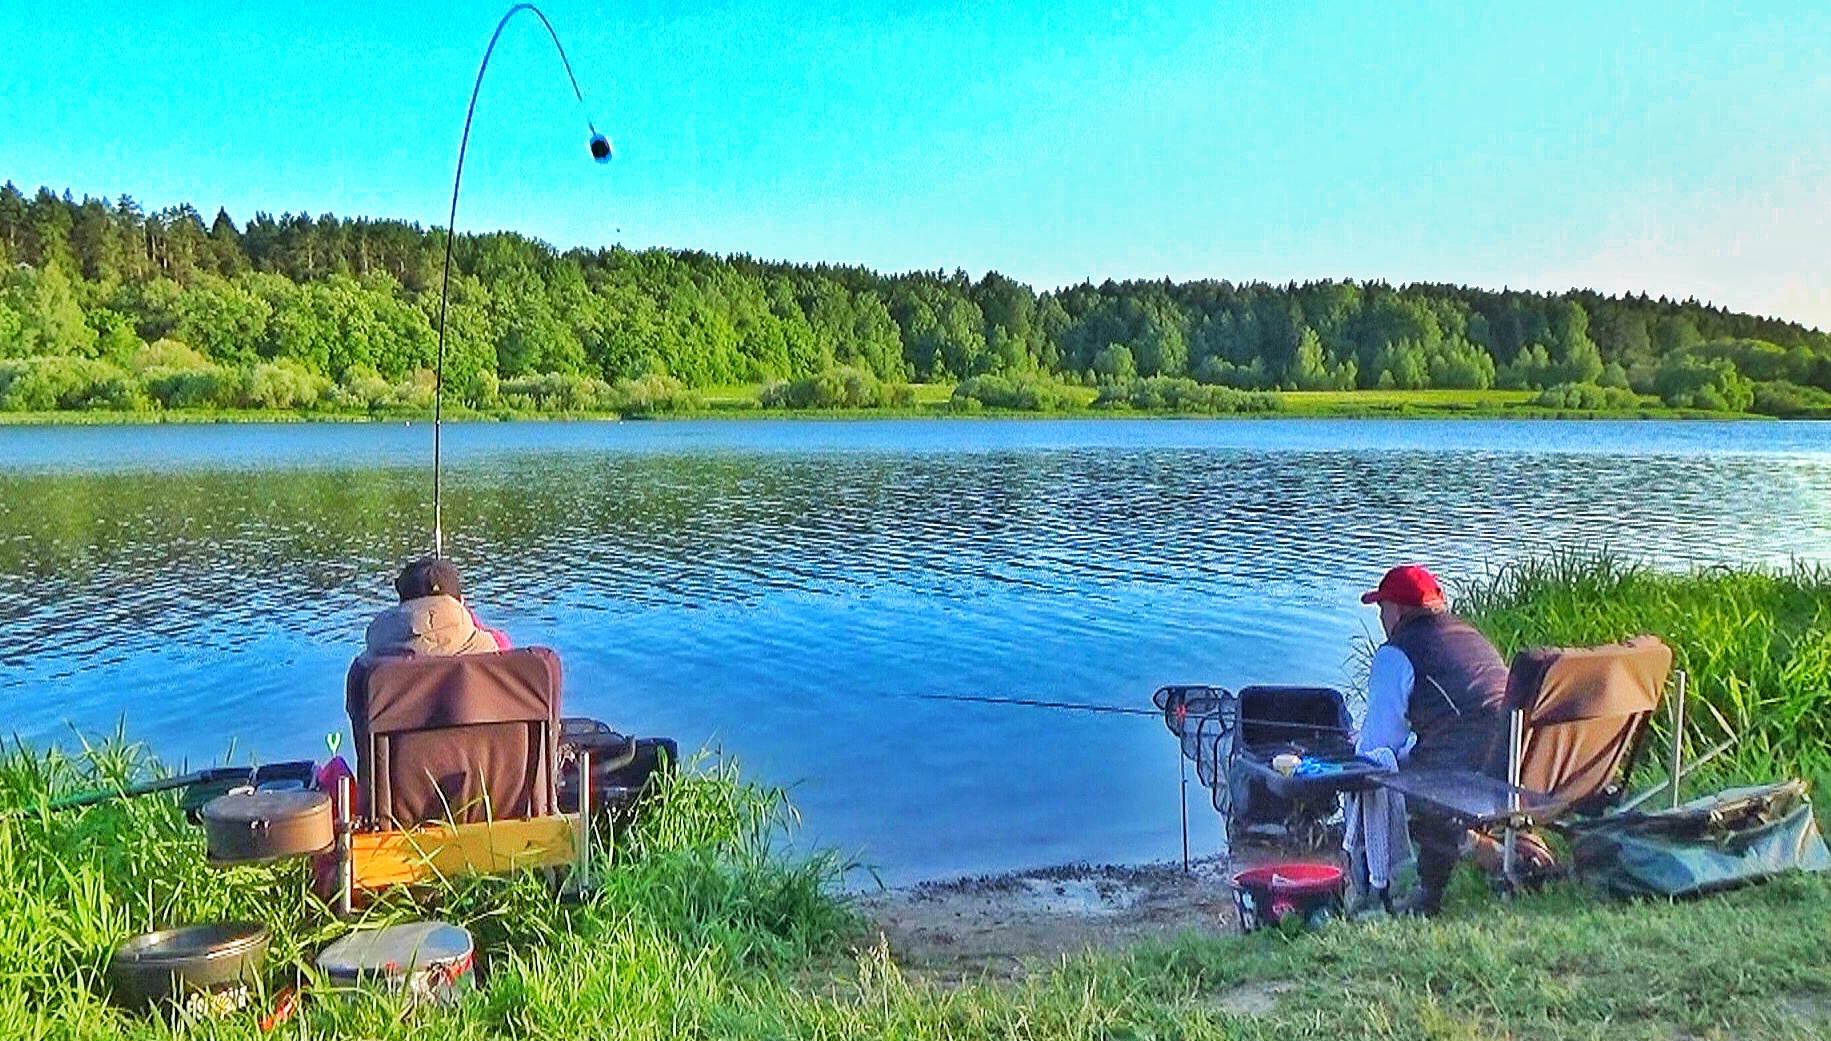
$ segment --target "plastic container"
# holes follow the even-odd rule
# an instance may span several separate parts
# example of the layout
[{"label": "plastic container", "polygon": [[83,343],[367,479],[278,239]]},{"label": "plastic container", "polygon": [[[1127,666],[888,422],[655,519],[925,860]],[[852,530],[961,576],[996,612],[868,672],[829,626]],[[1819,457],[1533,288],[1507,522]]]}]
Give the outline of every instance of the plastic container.
[{"label": "plastic container", "polygon": [[255,922],[233,922],[180,927],[132,937],[116,947],[108,967],[113,1001],[127,1008],[139,1010],[162,1006],[183,1008],[206,1015],[226,1014],[246,1006],[260,983],[260,973],[270,941],[269,929]]},{"label": "plastic container", "polygon": [[1233,889],[1242,929],[1246,933],[1271,926],[1285,928],[1314,928],[1341,914],[1346,883],[1345,876],[1339,867],[1326,864],[1295,862],[1269,865],[1244,870],[1233,875]]}]

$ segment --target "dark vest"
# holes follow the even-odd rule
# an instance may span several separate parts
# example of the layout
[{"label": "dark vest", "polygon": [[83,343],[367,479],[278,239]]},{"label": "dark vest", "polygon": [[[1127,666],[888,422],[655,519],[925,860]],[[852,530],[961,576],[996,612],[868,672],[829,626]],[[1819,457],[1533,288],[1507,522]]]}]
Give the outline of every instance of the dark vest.
[{"label": "dark vest", "polygon": [[1411,760],[1421,766],[1482,770],[1488,767],[1495,741],[1499,740],[1509,670],[1495,648],[1477,628],[1451,613],[1422,614],[1400,625],[1387,641],[1405,654],[1414,669],[1414,681],[1405,716],[1419,739]]}]

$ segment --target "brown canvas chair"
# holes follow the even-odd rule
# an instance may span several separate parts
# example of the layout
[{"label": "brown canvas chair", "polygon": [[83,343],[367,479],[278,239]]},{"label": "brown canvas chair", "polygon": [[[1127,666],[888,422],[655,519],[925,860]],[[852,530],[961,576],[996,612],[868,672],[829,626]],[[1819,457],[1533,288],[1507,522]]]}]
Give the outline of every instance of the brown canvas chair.
[{"label": "brown canvas chair", "polygon": [[1570,812],[1592,815],[1612,807],[1625,793],[1626,776],[1644,746],[1649,718],[1658,707],[1673,660],[1672,650],[1655,636],[1641,636],[1622,643],[1589,648],[1535,648],[1517,653],[1509,670],[1508,709],[1518,715],[1517,742],[1509,742],[1511,781],[1520,786],[1545,793]]},{"label": "brown canvas chair", "polygon": [[405,830],[430,821],[459,824],[544,817],[556,813],[561,674],[558,657],[546,648],[533,647],[505,652],[447,657],[407,657],[352,664],[345,692],[358,757],[359,806],[372,826]]}]

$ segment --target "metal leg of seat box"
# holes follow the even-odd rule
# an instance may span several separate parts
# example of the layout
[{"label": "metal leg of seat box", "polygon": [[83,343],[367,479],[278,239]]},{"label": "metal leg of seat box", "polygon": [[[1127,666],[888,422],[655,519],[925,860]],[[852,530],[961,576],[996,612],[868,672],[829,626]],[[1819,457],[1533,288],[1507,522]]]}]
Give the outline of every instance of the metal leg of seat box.
[{"label": "metal leg of seat box", "polygon": [[354,879],[352,857],[352,834],[354,830],[355,778],[345,775],[337,777],[335,784],[334,803],[335,914],[345,919],[353,913],[354,891]]},{"label": "metal leg of seat box", "polygon": [[1673,809],[1678,809],[1681,799],[1681,782],[1684,771],[1683,762],[1683,743],[1688,677],[1685,670],[1679,670],[1676,675],[1676,687],[1672,705],[1671,794],[1670,804]]},{"label": "metal leg of seat box", "polygon": [[582,894],[589,892],[590,886],[592,835],[592,780],[591,753],[589,749],[581,748],[578,753],[579,778],[577,807],[579,835],[577,843],[578,863],[575,888]]},{"label": "metal leg of seat box", "polygon": [[1518,790],[1521,782],[1525,712],[1516,708],[1509,716],[1509,754],[1507,782],[1512,790],[1508,797],[1509,814],[1504,834],[1502,857],[1504,879],[1509,889],[1517,885],[1515,840],[1516,836],[1516,823],[1520,809]]}]

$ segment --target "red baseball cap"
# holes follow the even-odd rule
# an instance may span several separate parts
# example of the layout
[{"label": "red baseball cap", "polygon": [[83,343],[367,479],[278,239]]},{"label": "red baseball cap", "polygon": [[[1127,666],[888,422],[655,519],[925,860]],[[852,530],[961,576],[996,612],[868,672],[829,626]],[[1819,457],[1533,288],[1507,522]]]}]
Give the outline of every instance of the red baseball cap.
[{"label": "red baseball cap", "polygon": [[1388,570],[1375,590],[1364,593],[1361,597],[1362,604],[1372,604],[1384,601],[1406,606],[1421,606],[1435,609],[1444,606],[1445,599],[1438,581],[1430,571],[1419,565],[1402,565]]}]

